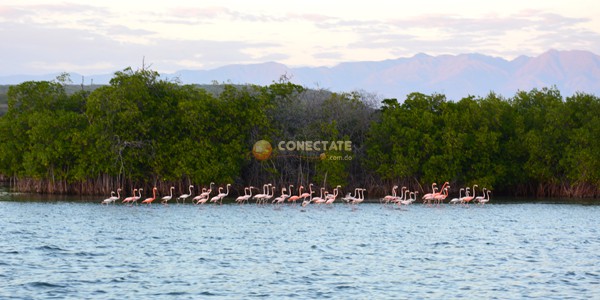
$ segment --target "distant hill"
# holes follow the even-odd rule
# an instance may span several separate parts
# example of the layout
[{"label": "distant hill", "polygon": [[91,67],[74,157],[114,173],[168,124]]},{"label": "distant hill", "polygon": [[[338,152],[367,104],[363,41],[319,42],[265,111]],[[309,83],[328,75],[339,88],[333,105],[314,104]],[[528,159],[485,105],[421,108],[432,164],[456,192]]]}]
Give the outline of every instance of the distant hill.
[{"label": "distant hill", "polygon": [[[361,90],[378,94],[384,97],[403,99],[410,92],[421,92],[426,94],[439,93],[445,94],[450,100],[456,100],[469,95],[484,96],[493,91],[506,97],[512,97],[519,90],[556,86],[563,96],[570,96],[577,92],[582,92],[600,95],[600,56],[586,51],[561,51],[551,50],[535,57],[521,56],[510,61],[505,59],[478,54],[445,55],[435,56],[419,54],[412,57],[381,61],[371,61],[342,63],[333,67],[311,67],[291,68],[279,63],[272,62],[242,65],[230,65],[210,70],[183,70],[162,76],[169,78],[178,77],[182,83],[208,84],[215,82],[223,83],[268,85],[285,75],[293,82],[311,88],[322,88],[337,92],[346,92]],[[55,78],[58,73],[45,76],[0,76],[0,84],[15,84],[27,80],[50,80]],[[94,84],[107,84],[112,75],[85,76],[86,85],[93,79]],[[80,82],[81,74],[70,74],[74,83]]]}]

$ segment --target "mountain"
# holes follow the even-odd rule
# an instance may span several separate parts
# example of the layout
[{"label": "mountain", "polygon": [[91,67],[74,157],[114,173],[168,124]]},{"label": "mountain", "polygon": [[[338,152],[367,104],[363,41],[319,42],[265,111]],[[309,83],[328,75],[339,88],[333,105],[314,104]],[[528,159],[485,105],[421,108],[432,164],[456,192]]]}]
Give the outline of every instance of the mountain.
[{"label": "mountain", "polygon": [[[408,93],[419,92],[427,94],[438,93],[445,94],[448,99],[457,100],[470,95],[484,96],[492,91],[507,97],[512,97],[517,91],[556,86],[563,96],[569,96],[579,92],[600,95],[600,56],[586,51],[561,51],[551,50],[535,57],[520,56],[512,60],[478,54],[468,54],[432,56],[420,53],[412,57],[380,61],[347,62],[331,67],[307,67],[291,68],[276,62],[240,65],[230,65],[210,70],[184,70],[162,76],[170,78],[177,77],[183,83],[209,84],[213,82],[228,82],[236,84],[250,84],[267,85],[277,81],[284,75],[294,83],[311,88],[322,88],[337,92],[347,92],[359,90],[375,93],[383,97],[403,99]],[[10,76],[0,77],[0,84],[13,84],[28,80],[52,80],[57,74],[44,77]],[[92,78],[95,84],[106,84],[112,75],[85,76],[86,83]],[[81,75],[72,76],[72,80],[77,83]]]}]

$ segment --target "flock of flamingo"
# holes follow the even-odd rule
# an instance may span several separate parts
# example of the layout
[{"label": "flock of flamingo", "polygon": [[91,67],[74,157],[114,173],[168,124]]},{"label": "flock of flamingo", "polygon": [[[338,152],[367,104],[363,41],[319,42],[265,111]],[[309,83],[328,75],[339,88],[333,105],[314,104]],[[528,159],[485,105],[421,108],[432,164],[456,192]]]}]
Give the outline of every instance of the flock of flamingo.
[{"label": "flock of flamingo", "polygon": [[[478,185],[474,184],[472,190],[473,194],[471,195],[471,187],[462,188],[460,189],[458,198],[453,198],[447,203],[452,204],[458,204],[467,205],[472,202],[484,205],[490,201],[490,195],[491,191],[483,187],[481,196],[475,196]],[[391,203],[399,205],[408,205],[417,200],[418,191],[411,192],[406,187],[402,187],[399,197],[396,192],[398,188],[397,185],[392,188],[392,195],[388,195],[380,199],[382,203],[387,204]],[[432,205],[440,205],[446,200],[449,194],[450,185],[446,181],[438,193],[437,183],[432,183],[432,193],[425,194],[422,198],[423,204]],[[465,190],[465,196],[461,195]]]},{"label": "flock of flamingo", "polygon": [[[302,208],[312,203],[330,205],[334,203],[338,197],[341,186],[337,186],[331,194],[321,186],[319,197],[312,195],[316,193],[311,182],[308,187],[308,191],[304,191],[304,186],[299,186],[297,194],[292,196],[293,185],[281,188],[281,194],[275,198],[275,186],[268,184],[263,185],[262,193],[253,194],[253,190],[260,190],[252,186],[244,187],[244,194],[236,198],[235,202],[241,205],[253,201],[258,205],[268,204],[281,205],[287,201],[294,204],[300,201]],[[447,203],[467,205],[472,202],[483,205],[490,201],[490,191],[483,187],[481,196],[475,196],[478,185],[474,185],[472,189],[468,187],[459,189],[459,197],[452,199]],[[222,204],[224,199],[229,195],[231,184],[227,184],[225,188],[219,186],[217,194],[211,197],[214,183],[212,181],[208,188],[202,188],[201,192],[190,200],[198,206],[208,202]],[[409,205],[417,200],[418,191],[409,191],[406,187],[402,187],[400,194],[397,194],[398,185],[392,188],[392,194],[381,198],[380,202],[387,205],[392,204],[400,206]],[[448,181],[438,190],[436,182],[432,184],[432,192],[424,195],[421,199],[424,205],[441,205],[448,196],[450,187]],[[340,199],[343,202],[354,206],[364,201],[365,188],[355,188],[353,196],[350,192]],[[143,187],[132,191],[132,196],[124,198],[121,202],[130,206],[137,205],[142,196]],[[121,200],[120,187],[115,194],[113,190],[110,197],[103,200],[101,204],[113,204]],[[177,204],[181,200],[182,204],[194,194],[194,185],[188,187],[189,193],[182,194],[175,198]],[[152,196],[141,201],[142,204],[151,205],[157,198],[157,190],[155,186],[152,190]],[[167,205],[172,200],[175,187],[171,187],[169,195],[160,198],[163,205]]]}]

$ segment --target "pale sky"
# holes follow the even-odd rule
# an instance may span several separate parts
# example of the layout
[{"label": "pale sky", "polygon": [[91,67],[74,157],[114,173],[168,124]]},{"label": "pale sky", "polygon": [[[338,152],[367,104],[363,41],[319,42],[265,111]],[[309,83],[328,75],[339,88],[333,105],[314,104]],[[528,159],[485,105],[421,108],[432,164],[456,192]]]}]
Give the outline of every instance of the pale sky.
[{"label": "pale sky", "polygon": [[536,56],[548,50],[586,50],[600,55],[600,1],[596,0],[536,0],[472,1],[468,0],[362,1],[284,1],[182,0],[140,1],[112,0],[77,2],[72,1],[0,0],[0,75],[75,72],[85,75],[114,73],[127,67],[140,68],[143,57],[153,70],[165,73],[186,70],[212,69],[229,64],[248,64],[275,61],[291,67],[308,66],[333,66],[341,62],[360,61],[378,61],[412,56],[421,52],[431,55],[477,53],[511,59],[521,55]]}]

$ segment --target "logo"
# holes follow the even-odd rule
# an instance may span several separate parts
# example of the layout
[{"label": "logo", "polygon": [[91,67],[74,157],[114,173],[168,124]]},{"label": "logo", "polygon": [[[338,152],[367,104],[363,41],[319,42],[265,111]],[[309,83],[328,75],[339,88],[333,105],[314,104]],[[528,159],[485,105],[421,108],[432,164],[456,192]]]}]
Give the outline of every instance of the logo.
[{"label": "logo", "polygon": [[261,161],[265,160],[269,158],[273,150],[271,145],[268,141],[264,140],[259,140],[253,145],[252,152],[254,156],[257,160]]}]

